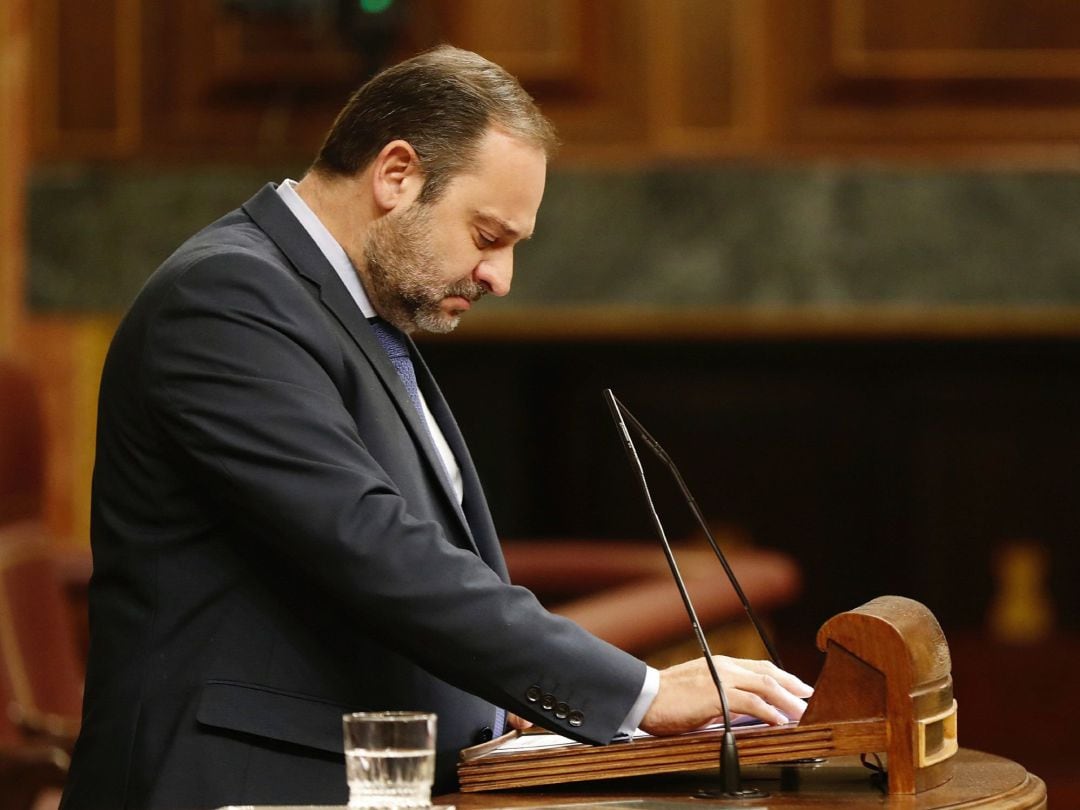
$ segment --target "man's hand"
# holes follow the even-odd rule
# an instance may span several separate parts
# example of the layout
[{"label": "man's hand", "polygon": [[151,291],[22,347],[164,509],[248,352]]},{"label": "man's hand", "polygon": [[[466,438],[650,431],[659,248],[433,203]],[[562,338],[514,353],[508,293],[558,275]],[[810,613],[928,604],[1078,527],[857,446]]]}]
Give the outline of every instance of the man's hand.
[{"label": "man's hand", "polygon": [[[713,657],[731,712],[751,715],[773,725],[799,719],[806,707],[805,699],[813,693],[813,688],[767,661],[729,658],[725,656]],[[640,724],[641,730],[659,736],[683,733],[711,723],[722,715],[720,700],[704,657],[661,670],[659,692]]]},{"label": "man's hand", "polygon": [[506,722],[510,727],[519,731],[524,731],[529,728],[533,727],[533,723],[515,714],[508,712],[506,715]]}]

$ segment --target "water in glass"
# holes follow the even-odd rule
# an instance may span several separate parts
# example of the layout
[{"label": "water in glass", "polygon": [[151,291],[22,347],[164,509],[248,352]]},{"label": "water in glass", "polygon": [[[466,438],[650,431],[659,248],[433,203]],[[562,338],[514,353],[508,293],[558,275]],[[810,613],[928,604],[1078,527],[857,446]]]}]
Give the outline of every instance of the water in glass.
[{"label": "water in glass", "polygon": [[357,808],[429,808],[435,758],[433,749],[403,750],[375,750],[355,749],[347,751],[346,759],[348,784],[350,793],[349,806]]}]

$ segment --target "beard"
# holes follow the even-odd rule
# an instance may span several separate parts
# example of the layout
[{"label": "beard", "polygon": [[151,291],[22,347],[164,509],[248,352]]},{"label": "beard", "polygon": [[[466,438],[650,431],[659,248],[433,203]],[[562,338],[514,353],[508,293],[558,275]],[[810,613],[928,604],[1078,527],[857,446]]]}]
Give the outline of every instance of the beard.
[{"label": "beard", "polygon": [[432,241],[431,211],[425,203],[414,203],[411,207],[396,215],[381,217],[370,225],[364,247],[365,279],[372,302],[383,318],[405,333],[420,331],[443,333],[451,332],[460,323],[460,313],[447,312],[440,306],[447,297],[460,297],[473,303],[487,292],[487,288],[468,277],[449,284],[445,283],[446,274],[436,256]]}]

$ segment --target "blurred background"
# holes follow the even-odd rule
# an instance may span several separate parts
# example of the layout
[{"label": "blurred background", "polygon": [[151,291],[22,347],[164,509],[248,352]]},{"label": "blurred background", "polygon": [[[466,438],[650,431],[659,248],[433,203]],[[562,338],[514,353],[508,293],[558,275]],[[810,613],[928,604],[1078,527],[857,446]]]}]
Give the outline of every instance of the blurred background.
[{"label": "blurred background", "polygon": [[[599,611],[633,626],[651,603],[635,602],[664,565],[600,394],[609,385],[675,458],[720,539],[742,563],[790,668],[812,681],[821,663],[813,635],[827,618],[887,592],[922,600],[939,619],[952,648],[961,744],[1017,759],[1049,783],[1052,807],[1080,806],[1070,722],[1080,708],[1080,499],[1076,498],[1080,416],[1080,4],[1063,0],[457,0],[4,0],[0,10],[0,535],[20,553],[0,552],[0,609],[14,617],[20,604],[40,623],[26,630],[0,620],[9,721],[0,743],[22,744],[29,730],[62,739],[77,712],[77,697],[46,696],[48,679],[79,681],[98,374],[112,331],[144,279],[186,236],[247,199],[265,182],[301,176],[347,94],[376,69],[444,41],[479,52],[514,73],[558,126],[564,145],[553,165],[535,239],[518,249],[514,294],[479,307],[453,336],[425,339],[423,349],[470,443],[518,576],[554,602],[618,594]],[[695,522],[661,469],[651,470],[660,511],[704,589],[729,592],[714,561],[698,553]],[[710,621],[721,643],[744,650],[729,602]],[[57,624],[45,618],[34,576],[61,583]],[[678,627],[639,652],[661,661],[689,631]],[[62,624],[74,644],[41,642]],[[28,548],[48,550],[27,574]],[[63,773],[56,756],[37,767]]]}]

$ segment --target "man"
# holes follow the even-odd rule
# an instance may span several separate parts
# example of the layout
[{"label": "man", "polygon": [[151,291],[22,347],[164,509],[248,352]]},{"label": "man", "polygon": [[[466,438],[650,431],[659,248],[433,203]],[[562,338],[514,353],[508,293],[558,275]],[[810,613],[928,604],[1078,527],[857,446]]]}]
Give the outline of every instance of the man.
[{"label": "man", "polygon": [[[361,88],[338,117],[312,169],[300,182],[266,187],[244,205],[190,239],[152,276],[117,331],[103,373],[93,499],[92,635],[83,724],[64,798],[65,808],[193,808],[235,804],[333,804],[346,800],[340,715],[357,710],[412,709],[438,713],[438,791],[451,789],[457,750],[501,730],[503,708],[515,724],[534,722],[598,745],[637,725],[659,734],[689,730],[714,718],[720,711],[703,660],[659,672],[542,609],[528,591],[510,585],[483,494],[454,419],[406,333],[449,330],[483,294],[506,295],[511,285],[513,247],[532,233],[554,137],[550,126],[511,76],[474,54],[443,47],[389,69]],[[775,722],[800,716],[809,687],[766,663],[720,660],[733,708]]]}]

